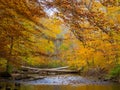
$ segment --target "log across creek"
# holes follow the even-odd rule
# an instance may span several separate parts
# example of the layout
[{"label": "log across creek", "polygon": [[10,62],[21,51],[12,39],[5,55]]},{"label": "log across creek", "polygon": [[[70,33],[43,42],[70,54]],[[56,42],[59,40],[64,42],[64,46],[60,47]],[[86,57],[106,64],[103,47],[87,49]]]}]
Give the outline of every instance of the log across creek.
[{"label": "log across creek", "polygon": [[48,73],[79,73],[81,71],[79,70],[68,70],[69,66],[61,67],[57,68],[45,69],[36,68],[25,66],[21,66],[22,69],[28,71],[28,73],[31,72],[35,73],[33,72],[40,73],[44,72],[45,74],[45,72]]},{"label": "log across creek", "polygon": [[40,79],[46,78],[48,75],[52,75],[67,74],[77,74],[81,71],[79,70],[71,70],[70,71],[69,66],[54,68],[47,69],[43,68],[45,69],[40,68],[36,68],[27,66],[21,66],[21,70],[23,71],[20,71],[20,72],[16,74],[17,73],[13,74],[12,73],[12,78],[13,76],[14,80],[25,80],[27,81]]}]

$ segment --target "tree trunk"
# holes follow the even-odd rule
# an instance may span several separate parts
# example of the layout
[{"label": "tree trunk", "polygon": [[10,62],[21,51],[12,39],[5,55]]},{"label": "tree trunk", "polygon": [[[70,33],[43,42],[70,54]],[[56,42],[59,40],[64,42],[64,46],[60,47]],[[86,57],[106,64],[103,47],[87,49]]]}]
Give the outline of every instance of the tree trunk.
[{"label": "tree trunk", "polygon": [[10,37],[10,49],[9,54],[6,65],[6,72],[9,73],[10,73],[10,61],[12,60],[12,56],[13,46],[13,37]]}]

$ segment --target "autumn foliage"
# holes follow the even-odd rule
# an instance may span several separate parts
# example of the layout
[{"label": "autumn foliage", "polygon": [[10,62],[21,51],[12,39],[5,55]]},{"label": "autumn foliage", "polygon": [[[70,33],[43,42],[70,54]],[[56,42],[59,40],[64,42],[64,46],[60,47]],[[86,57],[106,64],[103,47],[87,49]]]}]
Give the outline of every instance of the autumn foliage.
[{"label": "autumn foliage", "polygon": [[87,70],[91,68],[97,68],[97,70],[104,70],[108,72],[116,65],[120,64],[120,7],[120,0],[0,0],[0,57],[2,62],[3,58],[6,62],[7,70],[10,63],[11,65],[15,64],[22,65],[22,64],[37,65],[41,65],[40,63],[47,65],[50,61],[62,63],[61,65],[69,65],[74,69],[78,68],[83,67]]}]

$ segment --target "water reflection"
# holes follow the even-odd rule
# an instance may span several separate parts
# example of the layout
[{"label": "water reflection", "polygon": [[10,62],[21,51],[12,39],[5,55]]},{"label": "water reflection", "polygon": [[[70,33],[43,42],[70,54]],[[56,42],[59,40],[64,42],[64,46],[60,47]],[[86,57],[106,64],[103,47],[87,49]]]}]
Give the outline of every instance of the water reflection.
[{"label": "water reflection", "polygon": [[44,86],[34,86],[29,90],[120,90],[120,86],[118,85],[119,86],[115,85],[100,85],[102,86],[96,85],[86,85],[82,86],[76,85],[78,86],[66,85],[62,86],[56,85],[55,86],[51,85],[51,86],[46,85]]},{"label": "water reflection", "polygon": [[35,85],[25,84],[23,85],[19,83],[15,83],[5,82],[0,82],[0,90],[120,90],[120,85],[115,84],[105,85],[81,85],[83,86],[79,85]]},{"label": "water reflection", "polygon": [[[0,82],[0,90],[21,90],[20,87],[21,89],[21,84],[20,83],[10,82]],[[24,89],[23,88],[23,90],[24,90]]]}]

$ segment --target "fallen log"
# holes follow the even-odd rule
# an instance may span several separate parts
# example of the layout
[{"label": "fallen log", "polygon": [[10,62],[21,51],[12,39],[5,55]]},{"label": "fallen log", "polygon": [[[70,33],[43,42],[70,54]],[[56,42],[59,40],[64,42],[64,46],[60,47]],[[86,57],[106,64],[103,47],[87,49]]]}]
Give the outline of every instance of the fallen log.
[{"label": "fallen log", "polygon": [[21,68],[25,69],[38,70],[60,70],[69,68],[69,66],[61,67],[48,69],[43,69],[30,67],[25,66],[21,66]]},{"label": "fallen log", "polygon": [[14,80],[24,80],[29,81],[33,80],[44,79],[46,77],[44,76],[39,76],[37,75],[38,76],[34,75],[30,74],[32,75],[28,74],[12,74],[13,81]]},{"label": "fallen log", "polygon": [[67,68],[68,68],[68,66],[64,67],[57,68],[49,69],[43,69],[30,67],[22,66],[23,69],[32,70],[34,73],[34,71],[41,72],[47,72],[51,73],[49,72],[54,73],[52,72],[57,73],[78,73],[80,71],[78,70],[61,70]]},{"label": "fallen log", "polygon": [[52,70],[57,70],[68,69],[69,67],[70,66],[66,66],[64,67],[52,68]]}]

